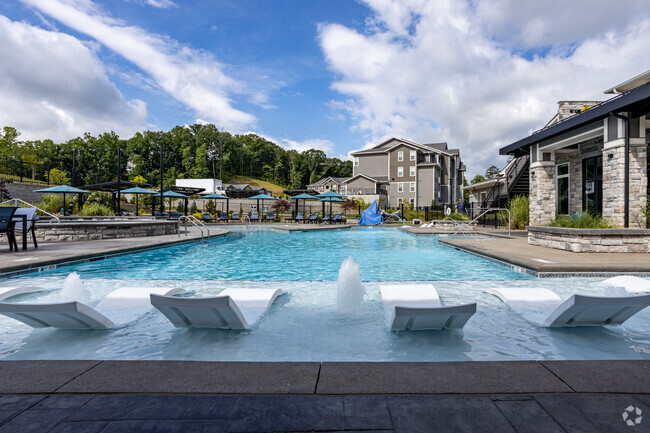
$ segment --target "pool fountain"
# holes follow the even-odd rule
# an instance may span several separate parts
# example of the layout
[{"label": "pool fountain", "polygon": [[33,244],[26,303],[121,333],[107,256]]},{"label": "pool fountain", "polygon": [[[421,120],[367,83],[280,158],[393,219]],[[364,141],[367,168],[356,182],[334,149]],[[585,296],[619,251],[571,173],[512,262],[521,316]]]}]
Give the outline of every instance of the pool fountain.
[{"label": "pool fountain", "polygon": [[71,272],[66,278],[63,283],[63,286],[58,296],[63,300],[68,301],[76,301],[87,304],[91,298],[89,290],[85,288],[84,283],[76,272]]},{"label": "pool fountain", "polygon": [[364,301],[364,296],[366,295],[366,291],[364,287],[361,283],[360,274],[360,266],[351,257],[347,257],[343,262],[339,270],[339,275],[337,283],[337,308],[340,313],[352,313],[358,311]]}]

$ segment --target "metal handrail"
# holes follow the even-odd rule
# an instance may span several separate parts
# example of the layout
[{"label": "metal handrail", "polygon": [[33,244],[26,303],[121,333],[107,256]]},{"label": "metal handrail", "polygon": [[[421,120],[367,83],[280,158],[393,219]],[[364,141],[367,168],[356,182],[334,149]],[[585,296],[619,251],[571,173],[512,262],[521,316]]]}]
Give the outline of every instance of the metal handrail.
[{"label": "metal handrail", "polygon": [[20,199],[16,198],[12,199],[10,199],[0,203],[0,206],[5,204],[8,203],[12,202],[17,206],[19,202],[27,205],[34,208],[51,217],[52,217],[52,219],[56,220],[56,223],[60,223],[60,218],[32,204]]},{"label": "metal handrail", "polygon": [[[191,215],[187,216],[184,215],[179,218],[178,222],[180,227],[180,223],[183,220],[191,222],[192,224],[200,230],[202,243],[204,240],[204,235],[203,228],[205,228],[207,232],[207,241],[209,242],[210,233],[208,227],[195,217]],[[185,228],[185,235],[188,236],[187,226]],[[179,229],[178,235],[180,238],[180,228]]]},{"label": "metal handrail", "polygon": [[482,211],[479,215],[467,223],[463,225],[451,235],[453,236],[470,225],[489,212],[496,211],[500,211],[504,210],[508,212],[508,235],[511,235],[511,215],[510,211],[506,208],[497,208],[491,207],[484,209],[479,209],[477,210]]}]

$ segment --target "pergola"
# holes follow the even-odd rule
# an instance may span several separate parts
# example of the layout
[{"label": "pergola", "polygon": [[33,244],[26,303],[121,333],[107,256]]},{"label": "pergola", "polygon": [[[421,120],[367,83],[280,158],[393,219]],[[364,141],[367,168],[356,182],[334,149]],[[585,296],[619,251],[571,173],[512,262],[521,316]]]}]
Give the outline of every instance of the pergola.
[{"label": "pergola", "polygon": [[112,194],[113,211],[116,212],[119,210],[119,201],[116,196],[122,195],[119,190],[128,188],[139,187],[147,188],[151,186],[150,184],[146,183],[141,183],[123,180],[119,181],[112,181],[89,185],[82,187],[86,190],[91,191],[95,191],[108,192]]},{"label": "pergola", "polygon": [[[162,191],[172,191],[187,196],[184,201],[184,213],[187,217],[188,212],[188,208],[189,196],[198,194],[205,191],[205,188],[188,187],[176,186],[173,186],[166,188]],[[160,194],[157,195],[160,196]]]}]

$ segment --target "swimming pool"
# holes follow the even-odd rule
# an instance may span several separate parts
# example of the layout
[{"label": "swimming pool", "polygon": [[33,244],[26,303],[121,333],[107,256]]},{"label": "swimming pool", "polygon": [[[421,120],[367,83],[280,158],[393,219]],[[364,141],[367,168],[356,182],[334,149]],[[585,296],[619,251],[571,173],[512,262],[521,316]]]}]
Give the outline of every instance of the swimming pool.
[{"label": "swimming pool", "polygon": [[[119,257],[0,280],[1,285],[36,285],[60,288],[70,272],[77,271],[91,292],[90,306],[116,288],[126,286],[157,286],[182,287],[198,296],[212,296],[227,288],[279,288],[285,292],[251,330],[229,331],[206,329],[176,329],[154,309],[132,322],[108,331],[36,330],[0,315],[0,359],[145,359],[247,361],[442,361],[564,359],[650,359],[650,309],[646,309],[620,326],[584,328],[551,329],[536,325],[485,291],[492,287],[547,287],[565,298],[574,293],[603,295],[602,278],[570,278],[536,279],[507,267],[439,245],[434,237],[412,235],[393,229],[343,230],[324,233],[289,233],[266,230],[238,232],[208,245],[193,244]],[[378,285],[404,281],[428,281],[435,286],[444,304],[478,302],[478,310],[462,331],[390,332],[382,306]],[[361,310],[353,315],[339,313],[336,307],[336,279],[339,266],[348,255],[359,263],[367,295]],[[63,300],[59,290],[12,298],[16,302],[54,302]]]}]

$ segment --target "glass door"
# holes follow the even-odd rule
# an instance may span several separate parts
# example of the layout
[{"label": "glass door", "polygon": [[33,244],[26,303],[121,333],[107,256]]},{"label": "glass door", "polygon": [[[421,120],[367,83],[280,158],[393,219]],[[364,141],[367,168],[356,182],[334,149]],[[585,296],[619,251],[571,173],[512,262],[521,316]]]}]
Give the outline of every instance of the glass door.
[{"label": "glass door", "polygon": [[598,214],[602,213],[602,156],[596,156],[598,157],[587,158],[583,160],[583,211],[584,211],[594,214]]}]

